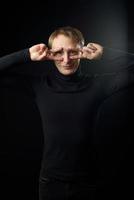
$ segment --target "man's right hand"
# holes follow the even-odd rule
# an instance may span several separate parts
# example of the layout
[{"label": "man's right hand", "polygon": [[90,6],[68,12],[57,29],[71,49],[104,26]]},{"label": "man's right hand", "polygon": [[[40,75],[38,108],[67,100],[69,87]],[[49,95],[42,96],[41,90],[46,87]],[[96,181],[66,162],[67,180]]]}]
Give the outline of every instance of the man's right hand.
[{"label": "man's right hand", "polygon": [[[29,48],[30,57],[32,61],[37,61],[52,60],[56,60],[54,61],[58,60],[61,60],[61,58],[57,56],[56,57],[53,51],[48,49],[48,48],[45,44],[41,43],[42,44],[38,44],[33,46]],[[59,48],[58,50],[60,50]]]}]

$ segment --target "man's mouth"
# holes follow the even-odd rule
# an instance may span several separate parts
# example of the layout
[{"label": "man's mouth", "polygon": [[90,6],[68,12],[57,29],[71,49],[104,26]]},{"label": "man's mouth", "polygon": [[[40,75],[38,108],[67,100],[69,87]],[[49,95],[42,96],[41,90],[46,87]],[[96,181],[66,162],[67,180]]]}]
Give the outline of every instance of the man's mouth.
[{"label": "man's mouth", "polygon": [[62,67],[66,68],[72,68],[72,66],[70,65],[67,65]]}]

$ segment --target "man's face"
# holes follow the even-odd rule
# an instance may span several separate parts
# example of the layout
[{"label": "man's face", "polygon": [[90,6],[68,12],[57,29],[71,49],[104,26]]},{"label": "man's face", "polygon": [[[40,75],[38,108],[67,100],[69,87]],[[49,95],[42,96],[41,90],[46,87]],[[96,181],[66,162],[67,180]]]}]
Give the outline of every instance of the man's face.
[{"label": "man's face", "polygon": [[56,66],[58,70],[58,71],[64,75],[69,75],[74,73],[77,69],[79,65],[80,61],[80,59],[71,59],[71,56],[74,56],[79,53],[78,52],[77,49],[80,48],[80,44],[76,43],[75,41],[68,37],[63,35],[59,35],[55,38],[54,39],[52,45],[52,50],[55,50],[55,56],[57,56],[61,58],[60,60],[56,61],[54,61]]}]

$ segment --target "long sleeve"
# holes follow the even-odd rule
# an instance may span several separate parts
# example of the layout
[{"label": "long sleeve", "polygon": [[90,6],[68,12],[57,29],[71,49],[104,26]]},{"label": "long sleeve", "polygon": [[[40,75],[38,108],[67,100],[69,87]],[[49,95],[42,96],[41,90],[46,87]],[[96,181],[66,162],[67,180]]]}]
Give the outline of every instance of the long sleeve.
[{"label": "long sleeve", "polygon": [[29,62],[30,61],[29,50],[27,49],[26,49],[16,52],[10,54],[2,57],[0,59],[0,72],[2,69],[2,71],[13,66]]},{"label": "long sleeve", "polygon": [[128,52],[116,49],[104,47],[104,52],[102,57],[101,62],[106,65],[106,66],[111,68],[112,71],[112,67],[114,71],[116,68],[116,71],[122,71],[120,70],[124,69],[134,66],[134,53],[130,53]]},{"label": "long sleeve", "polygon": [[[105,93],[103,93],[106,97],[111,95],[116,92],[129,86],[133,84],[134,82],[134,54],[119,50],[117,50],[110,48],[104,48],[104,54],[101,61],[100,62],[100,66],[102,66],[106,68],[104,69],[108,68],[108,72],[101,74],[96,74],[96,80],[98,79],[101,86],[100,86],[103,92]],[[110,67],[110,71],[109,73],[109,69]]]}]

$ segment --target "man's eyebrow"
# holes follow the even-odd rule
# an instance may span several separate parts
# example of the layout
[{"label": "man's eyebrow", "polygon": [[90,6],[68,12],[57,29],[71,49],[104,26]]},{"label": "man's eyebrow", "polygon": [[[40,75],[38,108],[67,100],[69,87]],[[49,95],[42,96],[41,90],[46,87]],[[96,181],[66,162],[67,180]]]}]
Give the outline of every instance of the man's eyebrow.
[{"label": "man's eyebrow", "polygon": [[77,49],[69,49],[69,51],[72,51],[77,52],[79,50]]},{"label": "man's eyebrow", "polygon": [[63,52],[63,49],[59,50],[58,50],[52,53],[59,53]]},{"label": "man's eyebrow", "polygon": [[54,53],[60,53],[65,51],[69,52],[73,51],[74,52],[78,52],[79,50],[79,48],[70,48],[66,49],[62,48],[63,49],[60,49],[56,51],[51,51]]},{"label": "man's eyebrow", "polygon": [[68,48],[67,51],[75,51],[75,52],[79,50],[78,48]]}]

